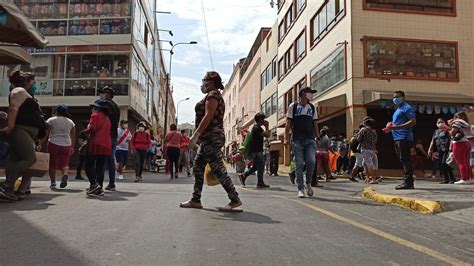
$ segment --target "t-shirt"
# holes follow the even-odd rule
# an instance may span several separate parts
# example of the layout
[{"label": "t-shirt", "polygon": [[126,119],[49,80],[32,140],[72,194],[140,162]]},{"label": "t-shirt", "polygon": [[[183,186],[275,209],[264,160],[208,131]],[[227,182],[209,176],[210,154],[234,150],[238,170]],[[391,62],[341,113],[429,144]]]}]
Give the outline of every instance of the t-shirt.
[{"label": "t-shirt", "polygon": [[189,151],[189,147],[190,139],[188,136],[183,136],[181,144],[181,151],[183,152],[187,152]]},{"label": "t-shirt", "polygon": [[[404,124],[410,120],[416,118],[416,114],[415,110],[412,106],[405,102],[400,105],[399,105],[397,109],[393,115],[393,117],[392,121],[394,125],[400,125]],[[413,141],[414,139],[412,128],[411,127],[409,128],[392,130],[392,134],[393,138],[395,141],[400,140],[406,140]]]},{"label": "t-shirt", "polygon": [[116,150],[128,151],[129,149],[129,144],[132,138],[132,136],[131,132],[127,129],[118,128],[117,131],[117,142],[121,139],[125,132],[126,133],[127,131],[127,134],[123,141],[119,144],[117,144]]},{"label": "t-shirt", "polygon": [[50,127],[49,142],[50,142],[56,145],[63,146],[67,147],[72,145],[72,142],[70,136],[71,131],[75,126],[74,122],[70,119],[66,117],[60,116],[56,116],[48,119],[46,122]]},{"label": "t-shirt", "polygon": [[198,127],[205,115],[206,109],[206,101],[211,98],[218,100],[218,105],[213,118],[207,128],[203,132],[203,134],[210,133],[208,132],[224,133],[224,128],[223,124],[225,109],[225,104],[221,92],[217,90],[213,90],[208,93],[205,98],[198,102],[195,107],[195,120],[196,128]]},{"label": "t-shirt", "polygon": [[252,129],[252,139],[250,147],[250,152],[253,153],[263,152],[263,137],[262,133],[265,131],[260,127],[255,125]]},{"label": "t-shirt", "polygon": [[376,150],[377,134],[375,130],[366,128],[359,132],[359,135],[362,136],[362,139],[360,143],[360,148],[364,150]]},{"label": "t-shirt", "polygon": [[328,136],[326,135],[322,136],[321,136],[318,142],[317,149],[318,151],[323,152],[328,152],[330,145],[330,140]]},{"label": "t-shirt", "polygon": [[450,120],[450,124],[452,128],[456,128],[458,129],[458,133],[455,134],[462,134],[462,136],[461,138],[456,140],[453,138],[453,143],[461,142],[465,142],[468,141],[468,136],[470,133],[470,125],[465,121],[461,119],[453,119],[451,122]]},{"label": "t-shirt", "polygon": [[181,133],[177,131],[169,131],[167,134],[165,139],[166,143],[166,147],[170,147],[179,148],[181,147],[182,137]]},{"label": "t-shirt", "polygon": [[[313,111],[313,106],[309,103],[303,106],[300,102],[294,102],[288,107],[287,118],[292,121],[292,140],[300,140],[313,139],[315,138],[314,131],[314,122],[317,118],[317,112],[315,107]],[[294,107],[295,103],[297,105],[296,108],[295,113],[293,113],[295,108]]]}]

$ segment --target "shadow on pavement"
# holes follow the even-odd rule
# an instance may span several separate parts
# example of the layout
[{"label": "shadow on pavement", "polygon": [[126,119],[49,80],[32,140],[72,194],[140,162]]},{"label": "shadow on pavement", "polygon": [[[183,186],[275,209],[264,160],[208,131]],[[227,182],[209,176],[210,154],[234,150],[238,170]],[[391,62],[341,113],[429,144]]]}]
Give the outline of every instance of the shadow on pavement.
[{"label": "shadow on pavement", "polygon": [[[1,223],[2,228],[0,246],[1,253],[0,258],[0,265],[43,265],[47,261],[51,261],[51,258],[57,258],[56,264],[60,265],[62,264],[73,265],[84,265],[88,264],[71,251],[67,249],[64,244],[55,239],[19,216],[11,212],[1,213]],[[20,206],[23,204],[13,203],[12,205]],[[0,211],[3,211],[3,203]],[[23,202],[28,204],[28,201]]]},{"label": "shadow on pavement", "polygon": [[282,222],[274,220],[272,218],[267,216],[247,211],[231,213],[233,212],[220,212],[214,209],[212,209],[206,208],[205,211],[216,212],[220,214],[219,217],[212,217],[212,219],[218,220],[222,220],[226,221],[227,220],[231,221],[244,222],[260,224],[277,224]]},{"label": "shadow on pavement", "polygon": [[125,191],[117,191],[113,192],[106,192],[104,196],[89,196],[86,198],[90,199],[94,199],[102,201],[128,201],[127,197],[128,198],[132,197],[136,197],[140,194],[137,193]]},{"label": "shadow on pavement", "polygon": [[335,199],[330,199],[318,197],[313,197],[308,199],[315,201],[332,203],[351,204],[363,205],[368,206],[382,206],[382,204],[377,203],[369,201],[360,201],[355,199],[353,200]]},{"label": "shadow on pavement", "polygon": [[64,196],[64,195],[57,193],[41,193],[35,194],[33,193],[32,195],[27,197],[21,201],[9,202],[0,204],[0,213],[2,213],[2,227],[3,225],[3,213],[14,211],[21,211],[40,210],[44,210],[51,206],[56,205],[48,202],[57,197]]}]

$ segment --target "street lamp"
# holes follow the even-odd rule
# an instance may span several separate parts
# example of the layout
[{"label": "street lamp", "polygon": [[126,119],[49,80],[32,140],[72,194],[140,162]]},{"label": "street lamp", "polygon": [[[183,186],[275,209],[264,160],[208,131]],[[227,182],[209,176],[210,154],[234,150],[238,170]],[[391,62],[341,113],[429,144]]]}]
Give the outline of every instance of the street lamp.
[{"label": "street lamp", "polygon": [[174,44],[170,50],[170,54],[169,69],[167,77],[167,86],[165,96],[165,108],[164,135],[166,136],[168,124],[168,102],[170,87],[171,73],[172,61],[172,57],[174,53],[173,51],[176,46],[183,44],[189,45],[193,45],[199,43],[196,41],[192,41],[188,42],[182,42]]},{"label": "street lamp", "polygon": [[188,96],[186,99],[181,99],[183,100],[178,101],[177,105],[176,114],[176,125],[178,125],[179,111],[179,104],[182,102],[186,101],[190,99]]},{"label": "street lamp", "polygon": [[156,29],[159,31],[169,32],[167,33],[171,36],[173,36],[173,32],[170,30],[160,29]]}]

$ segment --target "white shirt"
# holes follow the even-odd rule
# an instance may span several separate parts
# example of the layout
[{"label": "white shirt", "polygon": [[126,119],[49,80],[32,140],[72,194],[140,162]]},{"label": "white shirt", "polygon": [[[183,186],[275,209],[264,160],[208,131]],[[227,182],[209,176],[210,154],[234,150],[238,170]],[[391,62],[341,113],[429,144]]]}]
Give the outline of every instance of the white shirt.
[{"label": "white shirt", "polygon": [[74,122],[70,119],[66,117],[60,116],[56,116],[48,119],[46,122],[50,127],[49,142],[53,143],[53,144],[66,147],[72,144],[70,136],[71,131],[75,126]]},{"label": "white shirt", "polygon": [[117,142],[120,140],[125,132],[129,132],[128,133],[124,140],[119,144],[117,144],[116,150],[128,151],[129,149],[129,142],[131,141],[132,137],[132,135],[128,129],[126,129],[118,128],[117,131],[118,133]]}]

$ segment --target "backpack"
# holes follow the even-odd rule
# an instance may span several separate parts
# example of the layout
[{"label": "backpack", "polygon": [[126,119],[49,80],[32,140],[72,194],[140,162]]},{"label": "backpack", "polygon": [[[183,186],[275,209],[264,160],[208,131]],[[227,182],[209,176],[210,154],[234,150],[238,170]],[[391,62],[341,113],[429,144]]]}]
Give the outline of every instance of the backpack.
[{"label": "backpack", "polygon": [[250,150],[251,146],[252,138],[252,131],[250,131],[246,136],[244,140],[240,145],[238,149],[238,151],[244,158],[249,159],[251,154]]}]

